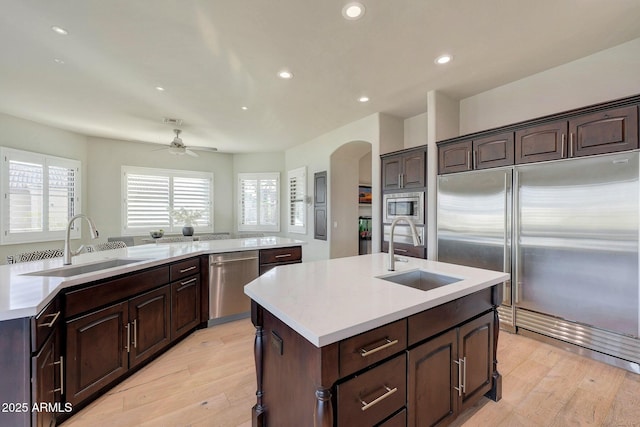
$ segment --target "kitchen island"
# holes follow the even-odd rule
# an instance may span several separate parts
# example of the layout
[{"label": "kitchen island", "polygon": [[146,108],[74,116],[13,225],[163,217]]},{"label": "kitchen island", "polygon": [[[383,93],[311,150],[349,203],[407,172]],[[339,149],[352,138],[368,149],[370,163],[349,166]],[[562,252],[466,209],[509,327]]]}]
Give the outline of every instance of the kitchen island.
[{"label": "kitchen island", "polygon": [[497,307],[502,299],[502,283],[509,278],[508,274],[412,258],[396,263],[396,272],[387,271],[387,254],[368,255],[293,265],[263,275],[246,286],[244,291],[252,300],[252,321],[256,328],[255,351],[257,382],[257,402],[253,409],[253,425],[301,426],[413,426],[446,425],[485,394],[497,401],[501,394],[501,378],[496,368],[498,325]]},{"label": "kitchen island", "polygon": [[0,414],[0,425],[53,425],[71,414],[166,350],[196,328],[207,324],[209,305],[209,254],[258,252],[260,269],[264,272],[278,264],[277,256],[285,253],[287,262],[300,262],[302,240],[274,237],[259,237],[200,242],[151,244],[84,254],[74,257],[72,265],[63,266],[62,258],[0,266],[0,375],[2,382],[0,397],[4,409]]}]

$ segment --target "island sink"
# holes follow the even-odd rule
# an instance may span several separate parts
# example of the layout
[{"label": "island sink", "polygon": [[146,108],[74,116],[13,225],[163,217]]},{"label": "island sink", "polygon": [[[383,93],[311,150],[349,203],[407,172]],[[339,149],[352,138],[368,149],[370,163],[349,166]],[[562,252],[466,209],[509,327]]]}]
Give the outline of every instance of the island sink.
[{"label": "island sink", "polygon": [[38,271],[24,274],[30,276],[44,276],[67,277],[98,271],[110,268],[123,266],[143,261],[145,259],[129,259],[115,258],[95,263],[78,265]]},{"label": "island sink", "polygon": [[404,272],[380,276],[376,276],[383,280],[425,291],[431,290],[443,286],[461,281],[463,279],[429,272],[419,269]]}]

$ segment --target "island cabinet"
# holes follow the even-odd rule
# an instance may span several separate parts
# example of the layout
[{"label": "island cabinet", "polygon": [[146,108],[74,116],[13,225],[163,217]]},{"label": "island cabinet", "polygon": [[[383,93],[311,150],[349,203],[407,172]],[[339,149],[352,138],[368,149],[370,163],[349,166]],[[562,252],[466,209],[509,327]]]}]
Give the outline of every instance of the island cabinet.
[{"label": "island cabinet", "polygon": [[274,268],[280,265],[285,265],[298,263],[302,263],[302,251],[301,246],[293,246],[295,247],[290,247],[267,249],[263,249],[259,251],[259,274],[261,275]]},{"label": "island cabinet", "polygon": [[447,425],[484,395],[498,401],[501,397],[501,377],[497,370],[498,306],[502,299],[502,284],[487,288],[365,332],[318,348],[256,302],[252,300],[252,320],[257,330],[254,345],[257,379],[257,402],[253,409],[253,425],[289,427],[302,426],[332,427],[403,426],[419,427]]}]

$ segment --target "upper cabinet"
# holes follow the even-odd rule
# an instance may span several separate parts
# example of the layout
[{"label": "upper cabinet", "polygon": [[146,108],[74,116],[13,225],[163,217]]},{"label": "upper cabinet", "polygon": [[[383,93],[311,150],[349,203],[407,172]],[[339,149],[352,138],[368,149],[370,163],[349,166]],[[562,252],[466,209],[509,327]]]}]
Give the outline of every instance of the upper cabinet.
[{"label": "upper cabinet", "polygon": [[638,106],[622,107],[579,116],[568,120],[559,120],[554,122],[522,129],[516,132],[516,164],[526,163],[608,153],[629,150],[638,148]]},{"label": "upper cabinet", "polygon": [[423,188],[426,186],[426,155],[425,146],[420,148],[388,156],[382,156],[382,187],[383,191],[404,189]]},{"label": "upper cabinet", "polygon": [[[640,94],[632,97],[577,109],[474,134],[477,136],[458,137],[438,143],[439,168],[438,173],[443,174],[561,159],[639,149],[639,137],[638,130]],[[398,171],[399,165],[393,165],[388,173],[390,180]]]},{"label": "upper cabinet", "polygon": [[512,165],[514,160],[514,136],[513,132],[507,132],[476,139],[471,139],[445,145],[438,147],[439,157],[439,173],[441,174]]}]

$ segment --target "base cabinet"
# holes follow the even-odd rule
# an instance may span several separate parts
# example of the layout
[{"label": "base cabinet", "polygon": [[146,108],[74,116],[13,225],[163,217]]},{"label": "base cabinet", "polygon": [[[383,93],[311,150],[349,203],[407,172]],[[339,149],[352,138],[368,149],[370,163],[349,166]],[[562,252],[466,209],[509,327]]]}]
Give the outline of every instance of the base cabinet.
[{"label": "base cabinet", "polygon": [[171,327],[171,339],[174,340],[184,335],[194,329],[200,322],[200,300],[201,296],[200,291],[200,276],[193,276],[193,277],[175,282],[171,283],[171,302],[172,306]]},{"label": "base cabinet", "polygon": [[124,302],[91,312],[76,319],[67,321],[67,401],[75,406],[125,374],[130,368],[134,367],[163,349],[170,341],[170,285],[166,285]]},{"label": "base cabinet", "polygon": [[493,355],[493,313],[488,313],[483,316],[451,330],[408,351],[408,395],[407,404],[409,416],[408,427],[444,426],[452,422],[460,412],[465,410],[491,389],[492,385]]},{"label": "base cabinet", "polygon": [[55,426],[58,414],[56,409],[61,409],[60,406],[64,389],[62,383],[63,378],[64,360],[60,353],[60,332],[54,329],[38,353],[32,359],[32,405],[38,405],[38,411],[32,411],[33,418],[32,425],[39,427],[46,427]]}]

